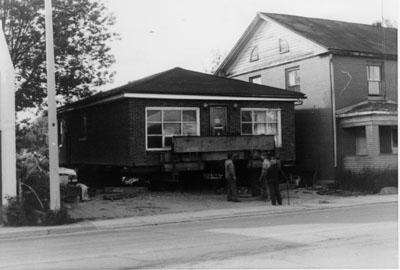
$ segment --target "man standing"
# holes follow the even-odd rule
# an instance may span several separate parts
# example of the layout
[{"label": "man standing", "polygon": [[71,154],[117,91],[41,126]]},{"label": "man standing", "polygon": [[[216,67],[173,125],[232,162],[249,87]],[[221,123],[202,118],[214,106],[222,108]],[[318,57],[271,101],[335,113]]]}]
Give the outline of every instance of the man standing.
[{"label": "man standing", "polygon": [[279,181],[281,173],[281,169],[278,165],[276,158],[273,156],[268,158],[270,158],[270,165],[268,169],[267,170],[267,182],[270,193],[272,205],[276,205],[276,201],[280,205],[282,205],[282,200],[279,188]]},{"label": "man standing", "polygon": [[236,177],[235,168],[232,158],[233,160],[234,154],[232,153],[228,153],[227,158],[227,160],[225,160],[225,178],[228,183],[227,200],[230,201],[236,202],[240,202],[237,197],[236,182]]},{"label": "man standing", "polygon": [[267,171],[271,164],[269,159],[267,157],[267,153],[263,152],[261,154],[261,158],[263,161],[262,165],[262,169],[261,174],[259,178],[259,181],[261,185],[261,200],[265,201],[266,202],[268,198],[268,194],[267,175]]}]

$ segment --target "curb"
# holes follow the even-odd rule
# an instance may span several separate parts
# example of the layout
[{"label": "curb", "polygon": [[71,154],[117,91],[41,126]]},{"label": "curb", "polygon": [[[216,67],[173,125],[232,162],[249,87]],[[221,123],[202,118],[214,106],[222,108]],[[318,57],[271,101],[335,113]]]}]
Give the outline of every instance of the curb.
[{"label": "curb", "polygon": [[0,240],[7,240],[19,238],[24,238],[42,236],[67,234],[99,231],[134,228],[149,226],[155,226],[172,224],[204,221],[224,219],[248,217],[260,215],[270,215],[285,214],[312,211],[319,211],[323,210],[355,207],[369,205],[375,205],[393,203],[397,203],[397,200],[388,200],[390,201],[370,202],[363,202],[350,204],[336,205],[324,205],[308,204],[295,206],[289,209],[274,210],[270,209],[264,210],[256,210],[250,211],[246,208],[236,209],[219,209],[215,212],[225,211],[229,213],[221,214],[207,214],[207,210],[191,212],[175,213],[151,216],[134,217],[108,220],[102,220],[85,223],[48,227],[6,227],[0,228]]}]

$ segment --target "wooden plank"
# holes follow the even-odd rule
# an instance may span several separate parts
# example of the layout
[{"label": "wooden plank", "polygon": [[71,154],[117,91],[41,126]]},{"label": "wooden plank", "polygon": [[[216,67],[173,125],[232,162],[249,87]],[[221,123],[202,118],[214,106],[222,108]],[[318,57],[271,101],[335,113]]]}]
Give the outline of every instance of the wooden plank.
[{"label": "wooden plank", "polygon": [[176,153],[203,152],[224,152],[246,150],[251,150],[255,149],[260,150],[274,150],[274,135],[262,135],[254,136],[248,135],[250,136],[209,136],[205,137],[201,136],[175,137],[173,139],[173,151]]}]

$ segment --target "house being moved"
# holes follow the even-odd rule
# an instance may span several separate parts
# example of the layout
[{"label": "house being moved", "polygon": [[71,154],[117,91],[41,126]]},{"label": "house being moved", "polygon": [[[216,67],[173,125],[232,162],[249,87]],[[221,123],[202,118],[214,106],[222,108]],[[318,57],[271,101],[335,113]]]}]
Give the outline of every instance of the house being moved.
[{"label": "house being moved", "polygon": [[167,172],[176,177],[185,172],[204,171],[221,172],[221,165],[228,152],[238,152],[240,162],[248,169],[258,164],[260,151],[275,150],[283,164],[293,164],[295,160],[295,134],[294,111],[295,103],[299,103],[306,97],[302,93],[225,78],[178,68],[174,68],[142,79],[65,106],[58,109],[60,153],[60,163],[64,166],[77,168],[80,172],[85,171],[99,179],[108,171],[129,173],[134,175]]}]

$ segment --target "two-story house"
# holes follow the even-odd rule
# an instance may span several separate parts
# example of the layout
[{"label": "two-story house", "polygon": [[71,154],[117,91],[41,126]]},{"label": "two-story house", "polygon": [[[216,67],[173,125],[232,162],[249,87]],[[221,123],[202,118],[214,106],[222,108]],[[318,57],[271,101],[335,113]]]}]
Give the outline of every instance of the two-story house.
[{"label": "two-story house", "polygon": [[313,171],[317,180],[333,180],[339,169],[349,170],[353,172],[360,172],[366,169],[378,170],[397,169],[397,29],[379,27],[362,24],[278,14],[259,13],[216,71],[217,75],[306,93],[308,99],[296,107],[296,157],[299,169]]}]

